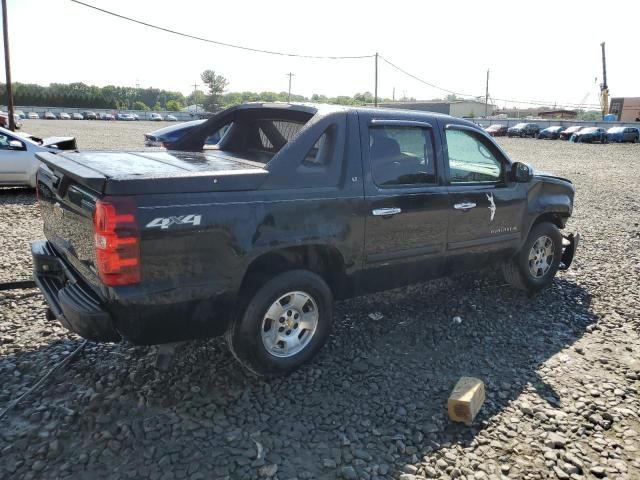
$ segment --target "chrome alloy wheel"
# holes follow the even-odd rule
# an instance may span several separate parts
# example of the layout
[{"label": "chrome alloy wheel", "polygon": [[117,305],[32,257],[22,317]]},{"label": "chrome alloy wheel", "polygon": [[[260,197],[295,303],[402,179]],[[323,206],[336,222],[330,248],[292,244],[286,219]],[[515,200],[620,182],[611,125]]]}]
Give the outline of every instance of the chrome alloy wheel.
[{"label": "chrome alloy wheel", "polygon": [[549,271],[552,265],[554,257],[554,244],[551,238],[547,236],[541,236],[533,244],[528,257],[529,268],[531,275],[535,278],[541,278]]},{"label": "chrome alloy wheel", "polygon": [[270,306],[263,318],[261,332],[262,341],[265,348],[271,355],[282,358],[294,356],[305,348],[309,343],[317,330],[319,314],[316,302],[309,294],[299,291],[295,291],[284,294]]}]

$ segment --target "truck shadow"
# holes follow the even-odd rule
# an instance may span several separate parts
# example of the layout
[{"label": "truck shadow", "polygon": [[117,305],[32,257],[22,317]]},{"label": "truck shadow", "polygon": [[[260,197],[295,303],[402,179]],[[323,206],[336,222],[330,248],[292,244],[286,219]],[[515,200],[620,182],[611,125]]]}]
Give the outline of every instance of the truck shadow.
[{"label": "truck shadow", "polygon": [[0,187],[0,205],[28,205],[35,204],[37,199],[36,198],[35,190],[33,188],[21,187]]},{"label": "truck shadow", "polygon": [[[76,413],[67,416],[51,407],[51,418],[60,418],[60,430],[51,434],[65,443],[55,462],[70,462],[86,474],[124,475],[136,469],[140,477],[181,468],[172,464],[158,465],[160,459],[177,451],[180,462],[214,477],[257,478],[260,467],[276,464],[279,478],[336,478],[347,465],[358,478],[397,477],[407,466],[422,462],[422,457],[436,454],[442,446],[469,445],[486,426],[525,390],[534,391],[551,406],[560,404],[558,393],[543,381],[538,371],[544,362],[578,340],[596,319],[591,309],[591,297],[583,287],[561,276],[552,287],[531,298],[505,287],[495,274],[436,281],[337,303],[335,331],[317,360],[287,378],[265,381],[243,373],[220,339],[192,343],[179,351],[173,368],[165,374],[154,369],[152,350],[124,345],[91,345],[68,370],[10,415],[12,429],[43,410],[43,405],[56,405]],[[474,376],[484,380],[488,397],[473,427],[449,423],[445,401],[460,376]],[[52,343],[42,351],[27,352],[0,359],[0,366],[34,360],[45,351],[59,346]],[[118,442],[117,463],[89,456],[115,438]],[[29,426],[36,432],[31,449],[37,451],[39,423],[45,422],[40,413]],[[78,465],[77,458],[84,451],[88,456],[84,464]],[[0,380],[8,385],[6,371],[0,368]],[[11,438],[6,434],[0,447]]]}]

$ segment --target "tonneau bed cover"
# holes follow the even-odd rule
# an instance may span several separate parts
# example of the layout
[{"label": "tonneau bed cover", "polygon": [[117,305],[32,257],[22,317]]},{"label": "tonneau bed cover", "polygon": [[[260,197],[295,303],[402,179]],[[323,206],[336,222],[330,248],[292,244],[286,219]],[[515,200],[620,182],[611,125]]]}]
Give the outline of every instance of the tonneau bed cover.
[{"label": "tonneau bed cover", "polygon": [[202,152],[180,152],[168,151],[146,152],[91,151],[77,152],[41,153],[36,155],[58,178],[66,177],[99,193],[107,195],[132,195],[152,193],[178,193],[216,191],[249,190],[257,188],[264,180],[268,173],[263,164],[225,151],[213,150]]}]

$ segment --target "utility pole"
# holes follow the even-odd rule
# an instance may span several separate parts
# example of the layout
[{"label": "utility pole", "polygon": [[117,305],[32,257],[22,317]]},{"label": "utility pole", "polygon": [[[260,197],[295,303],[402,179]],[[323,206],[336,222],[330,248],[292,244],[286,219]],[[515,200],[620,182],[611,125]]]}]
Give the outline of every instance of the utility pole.
[{"label": "utility pole", "polygon": [[601,42],[602,57],[603,81],[601,85],[600,84],[601,92],[602,114],[603,120],[609,112],[609,90],[607,82],[606,62],[605,49],[605,42]]},{"label": "utility pole", "polygon": [[7,7],[6,0],[2,0],[3,20],[3,34],[4,46],[5,64],[6,78],[7,100],[8,118],[9,130],[15,131],[14,107],[13,102],[13,98],[11,74],[9,50],[8,26],[7,13]]},{"label": "utility pole", "polygon": [[487,118],[488,114],[488,106],[489,86],[489,68],[487,71],[486,80],[486,84],[485,103],[485,118]]},{"label": "utility pole", "polygon": [[291,72],[290,72],[285,75],[289,77],[288,86],[288,101],[290,104],[291,100],[291,90],[292,76],[296,75],[295,74]]},{"label": "utility pole", "polygon": [[395,87],[393,87],[392,96],[392,101],[395,102]]},{"label": "utility pole", "polygon": [[374,106],[377,107],[378,105],[378,52],[376,52],[375,55],[375,75],[374,96]]},{"label": "utility pole", "polygon": [[195,109],[194,113],[197,113],[198,108],[197,101],[197,97],[195,94],[196,90],[197,92],[197,87],[200,85],[196,83],[193,84],[194,90],[194,97]]}]

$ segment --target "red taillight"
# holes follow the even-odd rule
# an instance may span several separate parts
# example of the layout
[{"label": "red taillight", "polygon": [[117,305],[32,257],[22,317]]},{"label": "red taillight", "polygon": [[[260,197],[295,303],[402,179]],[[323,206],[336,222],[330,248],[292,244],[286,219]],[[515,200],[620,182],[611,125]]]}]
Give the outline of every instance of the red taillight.
[{"label": "red taillight", "polygon": [[94,240],[96,255],[96,265],[100,278],[105,285],[112,286],[118,286],[134,284],[140,282],[141,277],[140,262],[140,238],[135,216],[136,206],[134,200],[129,197],[107,197],[97,201],[94,213]]}]

